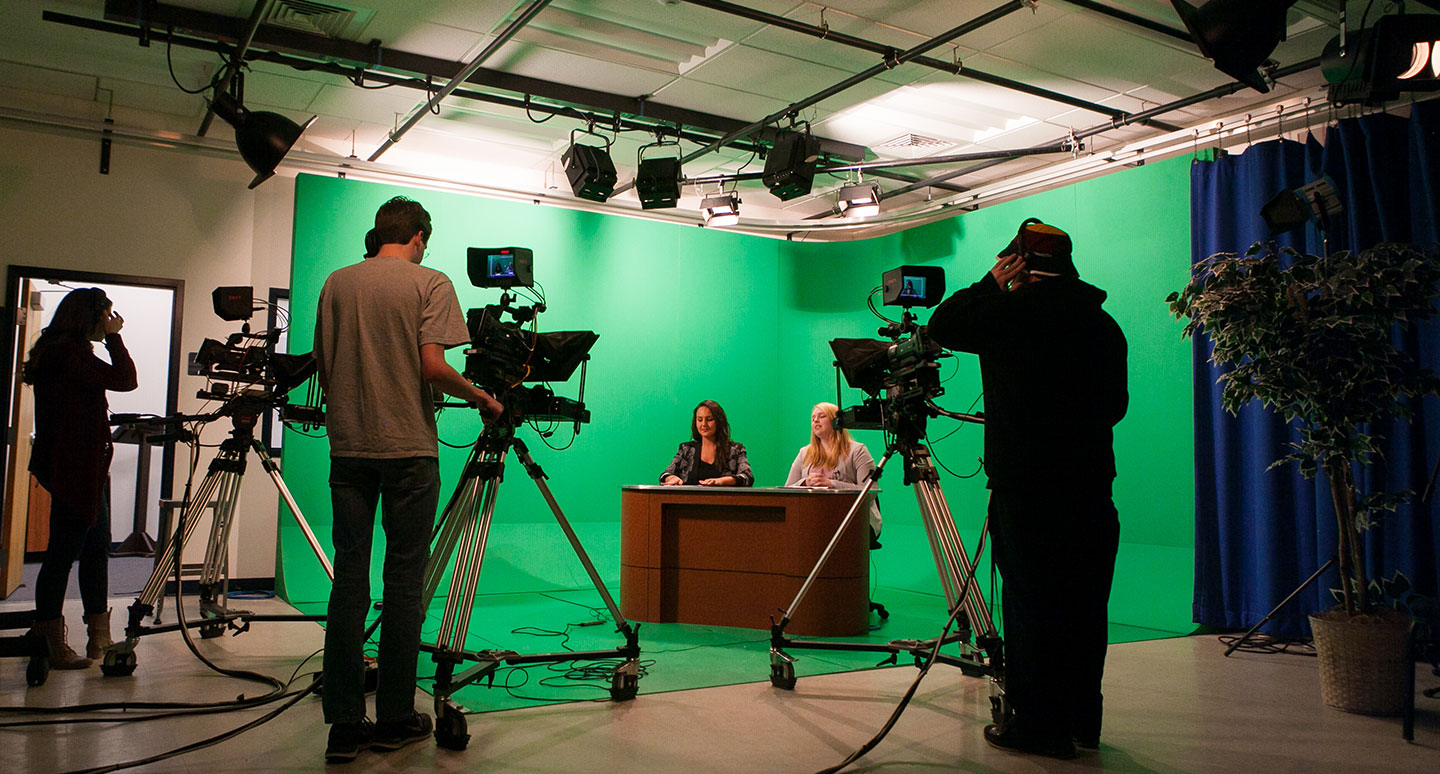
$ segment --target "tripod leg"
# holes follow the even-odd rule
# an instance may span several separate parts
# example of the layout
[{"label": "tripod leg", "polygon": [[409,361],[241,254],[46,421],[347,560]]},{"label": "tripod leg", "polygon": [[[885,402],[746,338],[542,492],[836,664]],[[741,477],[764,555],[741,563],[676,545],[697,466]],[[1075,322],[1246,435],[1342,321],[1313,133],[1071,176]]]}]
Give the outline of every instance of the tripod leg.
[{"label": "tripod leg", "polygon": [[334,570],[329,558],[321,547],[315,535],[282,477],[278,467],[261,442],[252,440],[252,447],[260,457],[262,466],[270,476],[315,555],[332,583],[334,579]]},{"label": "tripod leg", "polygon": [[775,622],[772,616],[770,652],[770,679],[773,686],[787,690],[793,690],[796,680],[793,663],[797,660],[784,651],[787,641],[783,632],[841,539],[850,528],[861,508],[873,494],[873,490],[895,450],[891,448],[886,452],[861,489],[831,539],[788,607],[782,611],[781,621]]},{"label": "tripod leg", "polygon": [[438,652],[462,652],[468,633],[468,626],[476,592],[496,500],[497,482],[484,482],[479,514],[466,519],[458,543],[457,557],[436,643]]},{"label": "tripod leg", "polygon": [[166,580],[177,562],[182,561],[183,550],[199,523],[199,519],[219,485],[225,471],[213,464],[180,517],[180,523],[176,525],[176,535],[164,536],[152,573],[136,599],[128,609],[125,639],[108,648],[102,662],[102,672],[107,676],[127,676],[134,673],[137,663],[134,651],[144,627],[143,619],[153,611],[163,592]]},{"label": "tripod leg", "polygon": [[535,483],[607,607],[618,630],[627,638],[626,659],[612,673],[611,697],[615,700],[626,700],[634,697],[638,691],[639,664],[638,659],[639,651],[637,630],[624,618],[549,488],[545,481],[545,474],[519,439],[514,439],[513,443],[518,457]]},{"label": "tripod leg", "polygon": [[[932,543],[936,548],[937,556],[944,556],[940,567],[943,583],[953,590],[959,603],[964,606],[971,625],[979,636],[994,636],[994,627],[990,612],[976,582],[974,564],[968,555],[955,527],[952,515],[938,481],[922,480],[915,484],[922,512],[926,515],[927,528],[933,528]],[[982,546],[984,534],[982,529]]]},{"label": "tripod leg", "polygon": [[915,492],[927,537],[937,569],[937,572],[947,604],[947,611],[953,612],[960,602],[960,589],[956,577],[956,565],[951,547],[942,538],[942,525],[936,521],[934,504],[929,492],[924,486],[929,482],[921,481],[915,484]]},{"label": "tripod leg", "polygon": [[788,622],[806,595],[836,547],[873,491],[885,466],[893,454],[892,450],[886,453],[852,503],[850,508],[834,534],[788,608],[784,611],[781,626]]},{"label": "tripod leg", "polygon": [[201,625],[201,637],[207,639],[221,636],[225,627],[224,623],[214,624],[202,622],[206,614],[217,615],[225,613],[223,600],[217,601],[216,591],[228,552],[228,540],[239,495],[241,474],[233,471],[222,472],[208,543],[199,581]]},{"label": "tripod leg", "polygon": [[478,444],[471,454],[464,472],[436,525],[435,541],[425,571],[425,584],[422,599],[427,608],[435,596],[463,529],[478,511],[477,503],[483,492],[484,485],[488,477],[479,474],[478,464],[481,454]]}]

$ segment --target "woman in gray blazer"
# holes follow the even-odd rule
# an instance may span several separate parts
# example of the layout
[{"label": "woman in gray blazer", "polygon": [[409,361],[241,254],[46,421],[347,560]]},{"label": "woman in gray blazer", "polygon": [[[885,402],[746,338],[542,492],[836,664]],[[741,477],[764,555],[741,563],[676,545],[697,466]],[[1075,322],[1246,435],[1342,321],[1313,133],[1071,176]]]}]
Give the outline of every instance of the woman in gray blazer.
[{"label": "woman in gray blazer", "polygon": [[[787,476],[786,486],[791,486],[854,490],[863,488],[871,472],[877,466],[864,444],[853,441],[847,429],[835,429],[835,419],[840,410],[835,404],[822,402],[813,407],[810,420],[811,428],[811,442],[800,449]],[[872,538],[880,535],[881,517],[877,499],[872,499],[869,516]]]}]

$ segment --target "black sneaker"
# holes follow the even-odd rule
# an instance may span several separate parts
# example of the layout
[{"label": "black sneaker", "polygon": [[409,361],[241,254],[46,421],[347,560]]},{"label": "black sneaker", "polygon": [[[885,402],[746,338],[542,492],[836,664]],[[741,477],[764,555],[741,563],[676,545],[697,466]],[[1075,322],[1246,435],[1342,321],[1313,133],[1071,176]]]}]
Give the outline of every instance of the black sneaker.
[{"label": "black sneaker", "polygon": [[367,749],[371,746],[375,729],[371,721],[367,717],[357,722],[331,724],[325,756],[326,763],[346,763],[354,760],[362,750]]},{"label": "black sneaker", "polygon": [[987,725],[984,729],[984,738],[990,745],[1007,751],[1033,754],[1062,759],[1075,758],[1077,753],[1074,743],[1067,737],[1044,738],[1024,733],[1013,721],[1005,726]]},{"label": "black sneaker", "polygon": [[1073,739],[1075,746],[1080,749],[1088,751],[1096,751],[1100,749],[1100,744],[1098,736],[1077,735]]},{"label": "black sneaker", "polygon": [[374,749],[382,751],[390,751],[397,750],[414,743],[428,739],[433,734],[433,724],[430,716],[424,713],[414,712],[409,719],[402,721],[382,721],[376,725],[373,739],[370,746]]}]

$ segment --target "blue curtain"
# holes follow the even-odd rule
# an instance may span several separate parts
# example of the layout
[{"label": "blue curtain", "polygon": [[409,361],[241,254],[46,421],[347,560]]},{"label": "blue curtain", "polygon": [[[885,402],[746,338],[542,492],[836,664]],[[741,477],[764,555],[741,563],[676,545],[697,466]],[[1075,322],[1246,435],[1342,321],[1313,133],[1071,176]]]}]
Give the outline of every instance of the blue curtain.
[{"label": "blue curtain", "polygon": [[[1219,370],[1210,363],[1211,343],[1202,334],[1194,344],[1196,515],[1194,619],[1198,623],[1233,629],[1251,627],[1335,553],[1336,524],[1326,480],[1305,481],[1292,466],[1265,470],[1297,435],[1281,418],[1253,402],[1234,417],[1220,409]],[[1413,105],[1409,118],[1380,114],[1342,121],[1328,130],[1324,142],[1273,141],[1253,146],[1243,153],[1193,165],[1191,183],[1192,263],[1218,252],[1244,252],[1252,243],[1273,238],[1258,211],[1273,195],[1327,174],[1334,180],[1346,212],[1327,225],[1330,250],[1359,250],[1381,242],[1404,242],[1428,247],[1440,243],[1440,101]],[[1440,584],[1437,495],[1428,502],[1404,507],[1367,533],[1367,559],[1372,574],[1403,571],[1422,593],[1434,595]],[[1412,406],[1414,418],[1370,428],[1385,439],[1383,456],[1360,484],[1366,491],[1424,490],[1440,448],[1440,400],[1430,397]],[[1276,615],[1263,631],[1285,637],[1308,637],[1307,614],[1332,606],[1329,590],[1338,584],[1332,569]],[[1396,340],[1424,365],[1440,374],[1440,322],[1432,320]],[[1274,237],[1277,242],[1317,255],[1326,248],[1313,224],[1302,231]]]}]

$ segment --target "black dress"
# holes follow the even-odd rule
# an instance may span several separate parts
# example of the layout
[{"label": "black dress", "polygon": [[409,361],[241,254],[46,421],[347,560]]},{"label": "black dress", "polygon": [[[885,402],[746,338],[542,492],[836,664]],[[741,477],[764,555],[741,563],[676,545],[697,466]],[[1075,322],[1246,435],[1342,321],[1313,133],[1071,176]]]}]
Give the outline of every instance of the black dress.
[{"label": "black dress", "polygon": [[684,482],[687,485],[698,485],[702,480],[718,478],[724,475],[712,462],[707,462],[702,459],[697,458],[696,462]]}]

